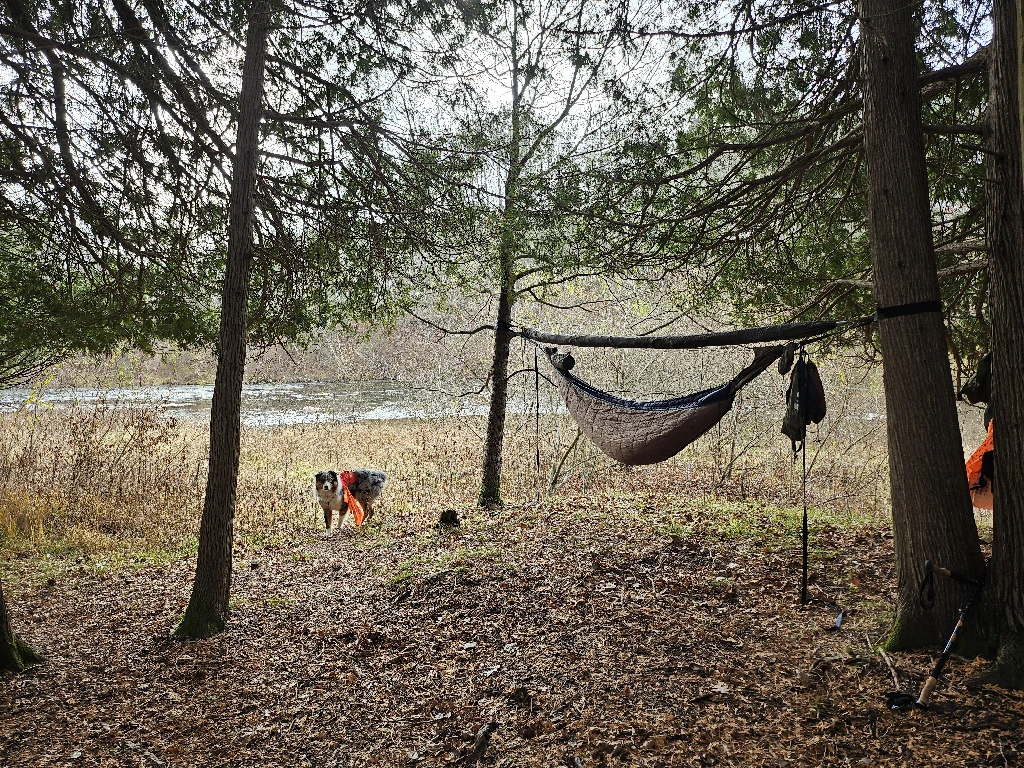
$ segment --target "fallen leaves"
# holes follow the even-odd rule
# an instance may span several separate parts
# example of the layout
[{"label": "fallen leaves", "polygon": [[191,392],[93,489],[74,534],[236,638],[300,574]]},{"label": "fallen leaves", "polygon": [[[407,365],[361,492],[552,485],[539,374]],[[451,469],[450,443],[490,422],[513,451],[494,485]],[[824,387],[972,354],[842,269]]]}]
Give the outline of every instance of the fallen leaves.
[{"label": "fallen leaves", "polygon": [[114,766],[367,766],[605,766],[1012,765],[1021,761],[1024,696],[993,689],[965,691],[960,682],[978,667],[955,660],[935,698],[956,706],[951,712],[889,713],[881,700],[894,675],[907,690],[930,664],[927,654],[891,654],[892,668],[865,647],[863,632],[880,637],[891,592],[891,538],[872,536],[877,548],[870,563],[858,549],[859,530],[834,530],[816,539],[836,556],[816,560],[816,590],[833,598],[846,587],[854,558],[861,585],[842,599],[850,611],[840,632],[826,633],[832,617],[824,609],[800,607],[795,588],[797,541],[770,546],[751,537],[716,540],[700,530],[696,517],[687,535],[664,533],[671,509],[638,519],[611,518],[567,498],[557,511],[520,509],[492,517],[461,509],[462,527],[454,534],[412,528],[384,539],[310,537],[246,555],[259,568],[238,568],[229,630],[210,640],[180,643],[168,635],[189,594],[192,561],[119,573],[113,580],[89,574],[23,589],[13,601],[15,623],[51,660],[32,674],[0,679],[0,764],[14,768],[64,764]]}]

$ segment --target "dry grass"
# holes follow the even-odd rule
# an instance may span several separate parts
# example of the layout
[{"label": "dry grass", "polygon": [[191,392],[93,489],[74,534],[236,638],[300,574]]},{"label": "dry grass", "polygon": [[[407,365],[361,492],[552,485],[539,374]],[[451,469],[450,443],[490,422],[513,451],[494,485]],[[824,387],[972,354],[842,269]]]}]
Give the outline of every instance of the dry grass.
[{"label": "dry grass", "polygon": [[[156,405],[100,404],[94,407],[54,408],[33,401],[20,411],[0,417],[0,547],[14,553],[57,562],[82,556],[152,560],[178,557],[194,549],[206,478],[209,438],[202,424],[172,420]],[[373,466],[385,470],[390,477],[383,508],[392,525],[419,527],[435,519],[442,509],[471,509],[476,499],[484,422],[477,417],[422,420],[359,422],[243,430],[236,531],[242,549],[293,539],[319,525],[320,514],[311,490],[313,473],[327,467]],[[502,487],[506,502],[514,506],[562,493],[601,495],[629,492],[639,499],[653,499],[667,492],[688,494],[710,508],[754,502],[790,509],[799,502],[800,477],[787,440],[778,434],[775,381],[745,391],[731,414],[710,433],[672,460],[653,467],[627,468],[610,461],[579,437],[575,425],[565,416],[543,415],[539,429],[530,413],[509,416]],[[875,407],[851,400],[861,389],[848,387],[845,397],[833,399],[832,414],[810,445],[810,501],[833,521],[885,517],[887,492],[882,422],[855,418],[852,413]],[[533,405],[528,393],[516,393],[526,411]]]},{"label": "dry grass", "polygon": [[[104,404],[94,408],[54,409],[36,405],[0,417],[0,546],[18,554],[55,558],[80,555],[173,556],[194,546],[202,506],[208,459],[208,436],[202,425],[167,418],[158,408]],[[358,422],[243,431],[236,531],[240,544],[246,547],[293,537],[319,524],[321,514],[312,493],[312,474],[326,467],[371,466],[385,470],[391,478],[386,499],[388,512],[415,524],[435,516],[441,507],[466,508],[475,502],[480,421],[440,419],[430,421]],[[505,484],[511,498],[521,497],[536,475],[524,470],[523,452],[514,434],[510,439]]]},{"label": "dry grass", "polygon": [[0,538],[8,548],[18,551],[34,550],[42,555],[140,551],[178,546],[191,524],[199,458],[187,430],[155,408],[102,404],[97,407],[60,410],[34,405],[0,419]]}]

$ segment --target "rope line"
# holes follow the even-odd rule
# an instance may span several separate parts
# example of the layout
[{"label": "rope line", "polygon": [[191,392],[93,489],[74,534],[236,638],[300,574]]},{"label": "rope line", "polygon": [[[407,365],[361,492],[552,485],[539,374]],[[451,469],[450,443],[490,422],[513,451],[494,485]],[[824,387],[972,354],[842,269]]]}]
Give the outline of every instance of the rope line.
[{"label": "rope line", "polygon": [[538,360],[538,349],[535,343],[534,353],[535,397],[535,464],[538,499],[540,495],[540,470],[541,466],[540,455],[540,405],[539,382],[540,378]]}]

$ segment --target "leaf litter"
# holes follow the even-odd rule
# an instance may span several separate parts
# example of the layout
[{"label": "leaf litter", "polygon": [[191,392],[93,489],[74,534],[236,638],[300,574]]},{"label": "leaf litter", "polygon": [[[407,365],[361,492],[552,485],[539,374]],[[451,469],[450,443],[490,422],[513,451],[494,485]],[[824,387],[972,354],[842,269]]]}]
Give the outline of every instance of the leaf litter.
[{"label": "leaf litter", "polygon": [[882,636],[895,597],[891,533],[883,528],[817,526],[812,533],[812,592],[847,607],[842,631],[829,631],[835,617],[824,608],[798,605],[799,550],[796,536],[772,534],[765,510],[751,506],[749,531],[731,534],[671,507],[669,500],[601,499],[577,495],[496,513],[461,509],[462,528],[444,533],[396,514],[355,534],[313,535],[235,554],[234,604],[227,630],[211,640],[183,642],[169,635],[188,602],[193,561],[101,573],[82,568],[45,581],[10,573],[14,625],[49,661],[29,674],[0,677],[0,764],[7,766],[688,766],[1010,766],[1024,764],[1024,695],[995,688],[967,689],[963,681],[982,670],[983,662],[953,660],[935,696],[942,711],[891,713],[882,700],[897,676],[904,690],[916,693],[932,659],[928,652],[879,654],[872,645]]}]

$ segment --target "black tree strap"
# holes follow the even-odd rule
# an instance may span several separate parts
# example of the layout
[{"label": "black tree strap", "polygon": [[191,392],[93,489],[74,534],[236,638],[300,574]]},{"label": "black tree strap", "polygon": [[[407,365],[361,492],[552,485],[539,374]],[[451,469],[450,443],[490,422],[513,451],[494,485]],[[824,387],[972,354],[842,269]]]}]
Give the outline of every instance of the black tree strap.
[{"label": "black tree strap", "polygon": [[888,319],[910,315],[935,312],[942,312],[943,308],[941,300],[932,301],[914,302],[885,308],[881,307],[877,307],[874,317],[875,320],[881,320]]}]

